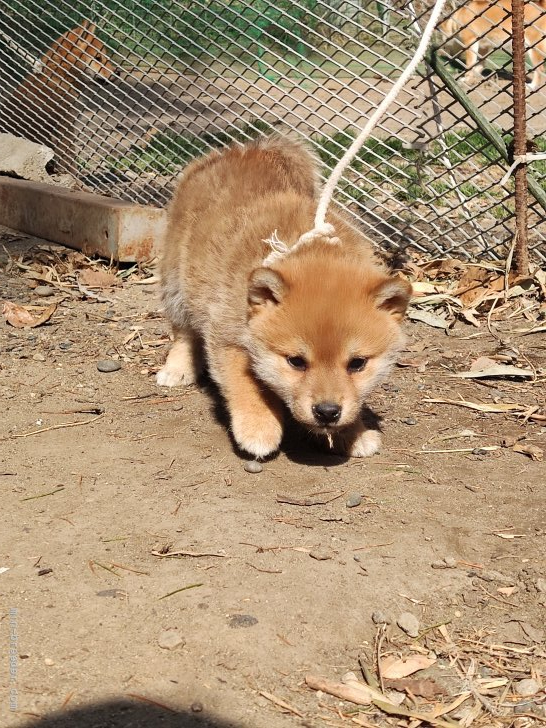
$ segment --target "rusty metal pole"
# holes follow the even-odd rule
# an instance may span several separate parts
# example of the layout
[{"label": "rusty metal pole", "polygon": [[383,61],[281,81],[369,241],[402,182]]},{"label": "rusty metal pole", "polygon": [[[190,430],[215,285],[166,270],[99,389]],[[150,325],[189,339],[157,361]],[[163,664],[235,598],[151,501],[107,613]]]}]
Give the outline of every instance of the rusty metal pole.
[{"label": "rusty metal pole", "polygon": [[[527,150],[526,125],[526,79],[525,56],[524,15],[525,0],[512,0],[512,37],[513,59],[513,91],[514,141],[513,148],[515,157],[526,154]],[[524,162],[517,165],[514,175],[515,192],[516,239],[512,266],[517,275],[527,275],[529,271],[528,243],[527,236],[528,229],[527,212],[528,208],[527,195],[527,164]]]}]

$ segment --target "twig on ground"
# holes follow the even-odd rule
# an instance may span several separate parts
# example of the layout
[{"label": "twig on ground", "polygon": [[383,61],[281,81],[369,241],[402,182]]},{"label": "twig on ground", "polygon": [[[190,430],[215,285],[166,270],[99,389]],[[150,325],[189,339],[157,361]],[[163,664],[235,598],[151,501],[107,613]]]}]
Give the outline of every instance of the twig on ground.
[{"label": "twig on ground", "polygon": [[26,433],[20,434],[11,435],[12,438],[24,438],[45,432],[53,430],[86,425],[91,424],[95,422],[99,419],[104,417],[105,412],[92,419],[80,422],[62,423]]},{"label": "twig on ground", "polygon": [[283,700],[272,694],[261,690],[257,692],[263,697],[276,705],[301,718],[303,718],[304,714]]}]

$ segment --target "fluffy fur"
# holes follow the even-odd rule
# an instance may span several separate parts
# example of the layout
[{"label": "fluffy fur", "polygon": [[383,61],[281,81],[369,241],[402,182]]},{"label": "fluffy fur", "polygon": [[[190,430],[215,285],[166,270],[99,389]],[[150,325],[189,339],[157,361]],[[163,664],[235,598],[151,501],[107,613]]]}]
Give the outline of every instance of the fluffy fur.
[{"label": "fluffy fur", "polygon": [[340,244],[310,243],[264,268],[263,261],[271,250],[264,241],[276,230],[279,239],[292,246],[302,233],[312,229],[318,189],[318,162],[304,144],[282,137],[270,139],[213,153],[187,166],[172,202],[162,264],[163,304],[173,327],[174,341],[166,362],[156,377],[160,385],[192,384],[198,378],[204,354],[211,375],[227,402],[233,436],[239,447],[257,458],[275,453],[281,443],[285,405],[296,420],[315,433],[333,437],[336,447],[354,456],[371,455],[379,449],[379,432],[366,429],[360,417],[367,393],[387,373],[403,341],[400,324],[412,290],[407,282],[390,276],[374,258],[370,243],[337,213],[328,216],[340,239]]},{"label": "fluffy fur", "polygon": [[85,86],[91,79],[103,82],[110,80],[118,71],[109,58],[106,48],[96,35],[96,25],[86,20],[81,25],[66,32],[54,42],[40,61],[41,70],[29,74],[7,99],[2,114],[2,125],[6,130],[35,142],[45,144],[53,148],[60,162],[68,162],[73,155],[73,146],[77,113],[77,101]]},{"label": "fluffy fur", "polygon": [[[511,0],[496,0],[492,2],[485,0],[472,0],[456,10],[442,26],[443,33],[449,37],[457,34],[464,48],[465,64],[468,76],[481,75],[482,67],[479,61],[480,44],[487,43],[499,48],[512,41]],[[543,64],[546,57],[546,0],[540,0],[536,2],[525,2],[524,13],[525,31],[525,41],[533,68],[533,72],[530,89],[538,89],[543,82]]]}]

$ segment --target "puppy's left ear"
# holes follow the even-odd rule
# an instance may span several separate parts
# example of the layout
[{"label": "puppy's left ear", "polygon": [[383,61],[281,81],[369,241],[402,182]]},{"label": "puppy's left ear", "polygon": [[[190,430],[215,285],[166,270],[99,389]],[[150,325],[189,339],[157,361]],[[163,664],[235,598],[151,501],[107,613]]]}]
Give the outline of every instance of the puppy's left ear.
[{"label": "puppy's left ear", "polygon": [[262,267],[254,270],[251,274],[249,279],[248,296],[248,302],[252,311],[256,311],[260,308],[270,305],[277,305],[281,303],[286,291],[286,285],[284,280],[278,272],[270,268]]},{"label": "puppy's left ear", "polygon": [[375,292],[376,303],[377,307],[390,313],[396,321],[402,321],[412,294],[412,287],[408,280],[398,277],[391,277],[384,280],[378,287]]}]

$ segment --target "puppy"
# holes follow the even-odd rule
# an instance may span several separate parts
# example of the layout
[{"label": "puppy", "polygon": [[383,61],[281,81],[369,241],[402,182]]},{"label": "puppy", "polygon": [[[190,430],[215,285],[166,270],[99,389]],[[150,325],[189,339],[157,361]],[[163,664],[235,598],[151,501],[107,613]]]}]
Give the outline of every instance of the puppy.
[{"label": "puppy", "polygon": [[[485,42],[500,48],[512,41],[511,0],[497,0],[493,3],[486,0],[471,0],[456,10],[441,26],[444,35],[451,37],[457,34],[464,48],[465,65],[468,79],[481,75],[483,68],[479,61],[480,46]],[[533,73],[529,88],[535,91],[543,82],[542,66],[546,57],[546,0],[539,0],[535,2],[524,2],[525,42],[533,68]]]},{"label": "puppy", "polygon": [[302,245],[275,260],[267,241],[273,233],[290,247],[312,227],[318,195],[319,163],[303,143],[282,137],[273,138],[214,152],[190,164],[185,170],[171,204],[162,264],[163,304],[175,338],[165,365],[157,374],[158,385],[171,386],[196,382],[204,359],[227,404],[233,437],[242,451],[262,459],[279,449],[286,410],[311,432],[327,437],[336,449],[356,457],[370,456],[379,450],[380,434],[364,426],[361,415],[367,393],[387,374],[403,341],[400,326],[412,289],[403,279],[390,277],[374,257],[370,242],[350,225],[340,212],[330,213],[328,221],[335,226],[337,243],[320,240]]},{"label": "puppy", "polygon": [[1,123],[5,131],[54,148],[57,158],[65,168],[73,164],[75,132],[75,126],[78,114],[77,102],[86,85],[93,80],[104,82],[111,80],[118,71],[109,58],[106,47],[96,35],[96,25],[86,19],[82,24],[66,32],[55,41],[40,60],[40,70],[30,73],[6,100],[2,113]]}]

